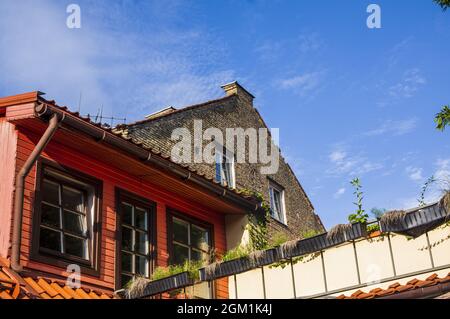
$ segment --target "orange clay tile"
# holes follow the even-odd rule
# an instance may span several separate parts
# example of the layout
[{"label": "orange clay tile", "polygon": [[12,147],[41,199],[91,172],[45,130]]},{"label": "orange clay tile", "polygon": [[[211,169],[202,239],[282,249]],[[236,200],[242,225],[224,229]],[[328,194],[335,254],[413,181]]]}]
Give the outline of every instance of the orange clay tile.
[{"label": "orange clay tile", "polygon": [[42,277],[35,278],[28,276],[22,277],[11,269],[6,259],[0,259],[0,299],[110,299],[114,298],[112,294],[108,294],[100,291],[96,291],[85,287],[79,288],[74,290],[61,281],[61,282]]}]

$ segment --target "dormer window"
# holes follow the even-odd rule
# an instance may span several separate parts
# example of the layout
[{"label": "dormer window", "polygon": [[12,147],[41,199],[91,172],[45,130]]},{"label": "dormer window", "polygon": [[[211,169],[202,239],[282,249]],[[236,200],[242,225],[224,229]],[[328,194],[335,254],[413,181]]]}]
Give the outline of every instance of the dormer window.
[{"label": "dormer window", "polygon": [[222,152],[216,152],[216,181],[220,182],[224,186],[231,188],[235,188],[235,181],[234,162],[234,158],[233,154],[227,154],[225,147]]},{"label": "dormer window", "polygon": [[272,182],[269,182],[269,191],[271,210],[271,216],[276,220],[284,224],[287,224],[286,218],[284,198],[284,189],[280,186]]}]

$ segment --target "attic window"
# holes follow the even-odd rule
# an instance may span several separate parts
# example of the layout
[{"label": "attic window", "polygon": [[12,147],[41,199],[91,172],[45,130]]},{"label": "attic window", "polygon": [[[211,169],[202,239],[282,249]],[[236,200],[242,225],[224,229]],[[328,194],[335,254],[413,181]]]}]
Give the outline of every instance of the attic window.
[{"label": "attic window", "polygon": [[285,207],[284,198],[284,189],[278,185],[270,181],[269,186],[269,191],[271,211],[271,216],[276,220],[284,224],[287,224],[286,219]]},{"label": "attic window", "polygon": [[75,262],[86,269],[97,271],[97,249],[99,236],[97,226],[101,182],[69,169],[60,167],[53,167],[54,164],[42,160],[39,169],[39,179],[36,200],[36,214],[33,225],[33,255],[37,260],[64,267],[63,263],[71,264]]},{"label": "attic window", "polygon": [[225,147],[223,152],[216,152],[216,181],[220,182],[224,186],[231,188],[235,188],[235,183],[234,160],[234,156],[230,154],[227,154]]}]

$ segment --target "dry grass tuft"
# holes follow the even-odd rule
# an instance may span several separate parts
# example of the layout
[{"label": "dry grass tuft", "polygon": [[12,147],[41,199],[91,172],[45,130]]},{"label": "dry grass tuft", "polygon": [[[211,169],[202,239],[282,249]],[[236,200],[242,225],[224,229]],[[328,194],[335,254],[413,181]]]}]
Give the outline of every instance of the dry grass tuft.
[{"label": "dry grass tuft", "polygon": [[445,209],[446,213],[446,221],[449,220],[450,220],[450,191],[447,191],[443,197],[441,199],[439,203],[439,205]]},{"label": "dry grass tuft", "polygon": [[132,280],[128,287],[126,291],[126,295],[128,299],[133,299],[141,297],[144,293],[146,287],[150,281],[148,279],[141,277],[137,277],[133,280]]},{"label": "dry grass tuft", "polygon": [[352,224],[339,224],[330,229],[330,230],[327,234],[327,239],[331,241],[341,240],[345,239],[345,233],[352,230]]},{"label": "dry grass tuft", "polygon": [[288,255],[296,248],[298,241],[299,240],[290,240],[292,241],[288,241],[281,245],[280,248],[283,255],[284,256]]},{"label": "dry grass tuft", "polygon": [[383,226],[384,225],[391,227],[397,227],[401,225],[407,213],[403,210],[395,210],[386,213],[381,217],[380,222]]}]

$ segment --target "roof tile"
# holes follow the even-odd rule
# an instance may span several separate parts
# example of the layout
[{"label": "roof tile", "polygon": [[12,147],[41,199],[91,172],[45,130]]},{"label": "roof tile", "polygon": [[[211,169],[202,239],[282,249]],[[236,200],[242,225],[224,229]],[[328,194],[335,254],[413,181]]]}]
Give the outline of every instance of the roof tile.
[{"label": "roof tile", "polygon": [[416,278],[408,281],[407,283],[403,285],[398,282],[391,284],[388,289],[374,288],[369,293],[358,290],[349,296],[343,295],[336,297],[338,299],[370,299],[375,298],[384,297],[409,291],[415,289],[419,289],[424,288],[443,283],[450,282],[450,273],[448,276],[441,278],[436,274],[429,275],[425,280],[421,280]]},{"label": "roof tile", "polygon": [[83,287],[79,288],[75,291],[64,283],[63,282],[53,281],[47,278],[42,277],[34,278],[30,276],[22,277],[17,273],[11,269],[5,261],[0,259],[0,299],[111,299],[115,297],[112,294],[108,295],[108,294],[90,289],[87,287]]}]

